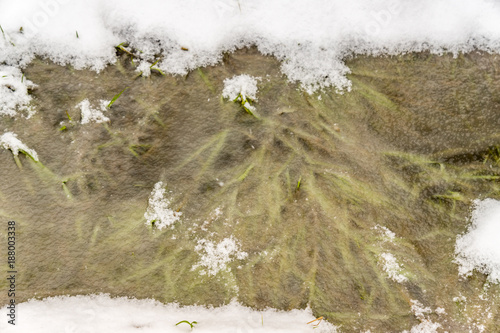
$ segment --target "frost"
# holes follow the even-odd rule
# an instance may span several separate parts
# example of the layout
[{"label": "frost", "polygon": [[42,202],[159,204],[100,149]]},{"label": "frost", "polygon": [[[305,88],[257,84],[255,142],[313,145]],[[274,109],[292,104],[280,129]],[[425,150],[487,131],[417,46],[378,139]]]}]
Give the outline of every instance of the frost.
[{"label": "frost", "polygon": [[227,264],[236,258],[240,260],[244,259],[249,255],[245,252],[242,252],[238,243],[231,237],[223,239],[220,243],[216,244],[214,242],[204,239],[199,240],[195,249],[201,256],[200,261],[192,267],[192,271],[201,266],[205,267],[206,269],[202,269],[200,273],[203,275],[207,274],[212,276],[216,275],[219,271],[223,271],[227,270]]},{"label": "frost", "polygon": [[403,283],[409,279],[405,276],[401,274],[402,269],[394,256],[390,253],[383,253],[379,256],[383,259],[383,265],[384,269],[392,280],[399,283]]},{"label": "frost", "polygon": [[11,66],[0,66],[0,115],[4,115],[13,117],[17,114],[16,110],[28,112],[27,118],[30,118],[36,111],[29,105],[32,99],[27,90],[37,86],[25,78],[19,69]]},{"label": "frost", "polygon": [[149,205],[146,212],[143,216],[147,219],[146,225],[150,226],[151,225],[156,226],[156,228],[160,230],[166,227],[171,225],[180,219],[182,212],[176,212],[169,208],[171,202],[165,196],[166,191],[163,185],[163,182],[159,181],[161,182],[156,183],[150,196],[149,201]]},{"label": "frost", "polygon": [[99,102],[99,108],[91,108],[89,99],[85,99],[75,106],[81,109],[81,123],[86,124],[91,122],[100,123],[109,121],[108,117],[104,116],[103,112],[107,111],[107,106],[111,101],[101,100]]},{"label": "frost", "polygon": [[474,270],[488,275],[489,281],[493,283],[500,283],[500,201],[492,199],[486,199],[484,200],[474,200],[474,208],[471,218],[471,224],[466,233],[457,237],[455,249],[456,258],[455,261],[459,266],[459,274],[463,276],[470,276]]},{"label": "frost", "polygon": [[0,145],[6,149],[10,149],[14,155],[18,155],[19,151],[23,152],[32,157],[35,161],[39,161],[38,156],[35,150],[31,149],[17,138],[17,135],[11,132],[8,132],[3,134],[0,138]]}]

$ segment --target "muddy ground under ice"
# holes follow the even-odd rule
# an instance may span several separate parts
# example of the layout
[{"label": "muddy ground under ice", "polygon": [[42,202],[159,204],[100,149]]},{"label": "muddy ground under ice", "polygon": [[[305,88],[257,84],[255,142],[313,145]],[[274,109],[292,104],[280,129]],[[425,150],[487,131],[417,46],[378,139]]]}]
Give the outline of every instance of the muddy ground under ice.
[{"label": "muddy ground under ice", "polygon": [[[332,88],[310,95],[280,73],[280,62],[251,48],[225,55],[221,64],[192,71],[186,76],[173,76],[154,71],[150,78],[139,77],[128,54],[121,54],[118,62],[99,73],[56,65],[38,58],[24,70],[26,78],[38,85],[31,93],[36,112],[30,119],[0,117],[0,130],[15,132],[20,140],[38,153],[39,163],[21,153],[17,164],[10,150],[0,149],[0,215],[3,220],[15,220],[18,226],[18,301],[58,295],[83,295],[96,293],[154,299],[165,303],[223,305],[233,300],[255,309],[274,308],[285,310],[310,307],[316,317],[322,316],[345,332],[369,330],[376,332],[401,331],[423,322],[439,323],[444,331],[458,332],[467,330],[492,332],[500,330],[499,286],[480,273],[460,278],[454,258],[456,237],[467,230],[473,200],[480,198],[500,199],[500,56],[480,53],[438,56],[422,53],[390,57],[357,57],[347,61],[353,91],[340,94]],[[241,104],[221,97],[225,79],[242,74],[260,77],[254,115],[245,111]],[[171,209],[179,214],[179,220],[160,231],[144,217],[153,188],[162,181]],[[230,238],[246,256],[233,256],[214,272],[203,267],[203,244],[218,244]],[[79,103],[86,99],[93,103],[109,99],[128,87],[105,113],[110,121],[82,124]],[[0,247],[6,248],[5,231],[1,230]],[[0,305],[8,304],[6,293],[0,293]],[[7,288],[7,280],[1,279],[0,290]]]}]

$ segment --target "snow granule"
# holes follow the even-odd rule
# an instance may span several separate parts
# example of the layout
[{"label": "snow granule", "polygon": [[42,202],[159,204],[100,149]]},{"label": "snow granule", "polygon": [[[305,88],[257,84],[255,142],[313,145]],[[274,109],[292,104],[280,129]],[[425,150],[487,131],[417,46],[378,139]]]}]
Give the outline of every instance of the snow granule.
[{"label": "snow granule", "polygon": [[147,219],[146,225],[150,226],[151,225],[156,226],[156,228],[160,230],[166,227],[171,225],[180,219],[182,212],[176,212],[169,208],[170,204],[170,200],[165,197],[166,190],[163,185],[163,182],[159,181],[161,182],[156,183],[151,193],[149,200],[149,205],[146,212],[143,216]]},{"label": "snow granule", "polygon": [[84,99],[84,100],[75,106],[81,109],[81,123],[86,124],[92,122],[99,123],[108,122],[109,118],[104,115],[103,112],[107,111],[107,106],[111,101],[101,100],[99,102],[99,108],[92,108],[88,99]]},{"label": "snow granule", "polygon": [[486,199],[484,200],[474,200],[474,208],[471,218],[471,224],[466,233],[457,237],[455,249],[456,258],[455,261],[459,266],[459,274],[463,276],[470,276],[474,270],[488,275],[489,282],[500,283],[500,201],[492,199]]},{"label": "snow granule", "polygon": [[0,66],[0,115],[4,115],[13,117],[18,113],[15,111],[27,111],[27,118],[29,118],[36,112],[30,105],[32,98],[28,93],[28,89],[33,89],[36,85],[24,77],[20,69],[10,66]]},{"label": "snow granule", "polygon": [[245,252],[242,252],[238,243],[231,237],[223,239],[220,243],[216,244],[214,242],[204,239],[199,240],[195,250],[201,255],[200,261],[192,267],[192,271],[199,267],[205,267],[206,269],[201,270],[200,274],[204,275],[206,274],[214,276],[220,271],[224,271],[227,270],[227,264],[236,258],[240,260],[244,259],[249,255]]},{"label": "snow granule", "polygon": [[16,134],[11,132],[7,132],[0,136],[0,145],[6,149],[10,149],[14,155],[18,156],[19,151],[24,152],[30,156],[36,161],[39,161],[38,156],[35,150],[31,149],[26,145],[18,139]]},{"label": "snow granule", "polygon": [[392,280],[399,283],[403,283],[409,279],[401,273],[402,269],[394,256],[390,253],[383,253],[379,256],[382,258],[383,262],[383,267],[384,269]]}]

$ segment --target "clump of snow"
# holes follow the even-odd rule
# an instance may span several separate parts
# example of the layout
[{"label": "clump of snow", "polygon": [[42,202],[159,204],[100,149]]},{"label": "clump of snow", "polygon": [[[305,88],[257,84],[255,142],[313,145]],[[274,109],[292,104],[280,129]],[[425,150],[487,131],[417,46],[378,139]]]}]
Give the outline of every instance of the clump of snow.
[{"label": "clump of snow", "polygon": [[254,107],[249,103],[248,99],[257,100],[257,91],[258,93],[257,80],[262,79],[259,77],[254,77],[244,74],[232,77],[224,80],[224,88],[222,94],[223,97],[232,100],[238,100],[242,103],[244,107],[252,111],[255,111],[255,107]]},{"label": "clump of snow", "polygon": [[32,98],[28,93],[28,89],[33,89],[36,85],[24,77],[20,69],[10,66],[4,66],[0,65],[0,115],[4,115],[13,117],[18,113],[15,111],[27,111],[27,118],[29,118],[36,112],[30,105]]},{"label": "clump of snow", "polygon": [[16,134],[11,132],[5,132],[0,138],[0,144],[3,148],[11,150],[13,154],[17,156],[19,153],[19,151],[23,152],[32,157],[35,161],[39,161],[38,156],[35,150],[31,149],[26,145],[18,139]]},{"label": "clump of snow", "polygon": [[135,54],[136,58],[152,63],[159,57],[158,68],[165,72],[183,75],[196,68],[215,64],[221,61],[223,53],[255,44],[261,53],[275,56],[282,61],[282,70],[292,82],[299,81],[308,92],[327,86],[349,89],[351,84],[345,75],[350,71],[343,60],[355,54],[375,55],[427,51],[437,54],[448,52],[455,54],[475,50],[498,52],[500,48],[500,3],[490,0],[424,0],[420,1],[384,0],[377,1],[363,0],[350,1],[298,0],[291,4],[284,0],[238,0],[176,1],[144,0],[140,6],[134,0],[50,0],[26,0],[22,1],[3,1],[0,6],[0,19],[5,35],[0,37],[0,62],[13,66],[25,66],[37,55],[49,58],[59,64],[70,64],[78,69],[88,67],[98,71],[116,61],[116,46],[128,41],[127,51]]},{"label": "clump of snow", "polygon": [[[234,302],[224,306],[215,308],[208,308],[201,306],[190,306],[182,307],[175,304],[165,304],[149,299],[138,300],[124,297],[112,298],[107,294],[84,296],[64,296],[47,298],[43,300],[32,300],[15,305],[20,315],[15,326],[7,323],[7,319],[0,321],[0,331],[4,333],[19,332],[42,333],[64,332],[85,333],[103,332],[112,333],[130,333],[143,332],[152,333],[177,332],[181,333],[190,332],[188,324],[175,324],[183,320],[196,321],[193,332],[204,333],[226,333],[243,332],[266,333],[336,333],[338,328],[324,320],[316,329],[306,323],[314,319],[312,312],[309,308],[304,310],[280,311],[269,309],[262,311],[257,311]],[[0,309],[1,313],[7,313],[6,305]],[[57,314],[57,320],[54,320],[54,314]]]},{"label": "clump of snow", "polygon": [[457,237],[455,251],[456,257],[455,261],[459,266],[459,274],[463,276],[470,276],[474,270],[488,275],[489,282],[500,283],[500,201],[492,199],[486,199],[484,200],[474,200],[474,208],[471,218],[471,224],[466,233]]},{"label": "clump of snow", "polygon": [[[410,333],[438,333],[437,329],[441,327],[440,323],[435,323],[427,318],[427,314],[432,312],[431,308],[425,307],[417,300],[411,300],[412,305],[411,310],[415,316],[420,322],[419,324],[412,327]],[[406,330],[402,333],[408,333]]]},{"label": "clump of snow", "polygon": [[149,200],[149,205],[146,212],[143,216],[147,219],[146,225],[151,226],[151,225],[156,226],[156,228],[160,230],[166,227],[171,225],[180,219],[182,212],[176,212],[169,208],[170,204],[170,200],[165,197],[166,190],[164,187],[163,182],[159,181],[161,182],[156,183],[151,193]]},{"label": "clump of snow", "polygon": [[194,250],[201,254],[200,261],[192,267],[192,271],[199,267],[204,267],[207,268],[200,271],[201,276],[207,274],[212,276],[216,275],[219,271],[224,271],[228,269],[227,264],[236,258],[240,260],[245,259],[248,255],[246,252],[240,251],[240,245],[231,237],[223,239],[220,243],[216,244],[214,242],[204,239],[198,240],[198,243]]},{"label": "clump of snow", "polygon": [[84,99],[84,100],[75,106],[81,109],[81,123],[86,124],[92,122],[99,123],[108,122],[109,118],[104,115],[103,112],[107,111],[107,106],[111,101],[101,100],[100,99],[98,108],[92,108],[88,99]]},{"label": "clump of snow", "polygon": [[401,283],[405,282],[409,279],[408,278],[402,274],[401,275],[402,269],[401,267],[392,253],[382,253],[380,256],[383,262],[383,265],[384,269],[392,280],[396,282]]}]

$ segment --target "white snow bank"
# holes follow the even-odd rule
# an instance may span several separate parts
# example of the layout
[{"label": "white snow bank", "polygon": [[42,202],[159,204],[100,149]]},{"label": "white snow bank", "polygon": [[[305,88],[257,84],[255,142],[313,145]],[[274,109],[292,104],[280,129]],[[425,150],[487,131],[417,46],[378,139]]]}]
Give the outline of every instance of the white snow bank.
[{"label": "white snow bank", "polygon": [[166,190],[162,181],[156,183],[151,193],[149,200],[149,205],[146,212],[143,216],[147,219],[146,225],[151,226],[154,221],[154,226],[160,230],[166,227],[171,225],[180,219],[182,212],[176,212],[169,208],[170,204],[170,200],[165,197]]},{"label": "white snow bank", "polygon": [[16,134],[11,132],[5,132],[0,138],[0,144],[3,148],[11,150],[13,154],[17,156],[19,153],[19,151],[23,152],[32,157],[35,161],[39,161],[38,156],[35,150],[31,149],[26,145],[18,139]]},{"label": "white snow bank", "polygon": [[192,271],[201,266],[207,268],[200,270],[201,275],[209,274],[207,275],[215,275],[220,271],[227,270],[227,264],[236,258],[240,260],[245,259],[248,255],[246,252],[240,251],[240,245],[231,237],[224,239],[216,245],[211,241],[204,239],[199,240],[195,249],[201,256],[200,261],[192,267]]},{"label": "white snow bank", "polygon": [[[137,333],[191,332],[190,327],[185,323],[175,326],[181,320],[198,321],[192,332],[201,333],[268,332],[277,333],[281,332],[285,333],[314,332],[318,333],[337,332],[334,326],[324,321],[315,329],[306,323],[314,319],[310,310],[293,310],[289,312],[277,311],[270,309],[263,311],[256,311],[240,305],[235,302],[225,306],[216,308],[207,308],[200,306],[179,307],[175,304],[164,304],[151,300],[141,300],[125,298],[111,298],[107,295],[91,295],[93,296],[53,297],[42,300],[32,300],[17,305],[17,317],[15,326],[8,324],[6,320],[0,320],[0,332],[5,333],[13,332],[48,333],[58,332],[89,333],[101,332],[112,333]],[[0,313],[7,313],[7,309],[3,307]]]},{"label": "white snow bank", "polygon": [[345,76],[349,71],[343,60],[353,54],[392,54],[428,50],[434,53],[470,51],[476,49],[498,52],[500,47],[500,2],[491,0],[425,0],[417,1],[395,0],[357,0],[348,2],[341,0],[241,0],[174,1],[146,0],[139,2],[130,0],[25,0],[0,2],[0,19],[5,35],[0,37],[0,63],[23,67],[37,55],[45,56],[60,64],[72,64],[76,69],[88,67],[98,70],[115,61],[115,46],[123,42],[129,42],[127,50],[134,53],[142,60],[153,63],[156,55],[161,55],[161,60],[156,66],[164,72],[181,74],[198,67],[218,63],[222,58],[222,53],[249,45],[256,45],[262,53],[273,55],[282,61],[282,70],[291,81],[300,81],[309,92],[321,87],[333,85],[338,88],[349,88],[350,82]]},{"label": "white snow bank", "polygon": [[492,199],[487,199],[483,200],[474,200],[475,207],[472,213],[471,220],[471,224],[467,232],[457,237],[455,251],[456,257],[455,261],[459,266],[459,274],[465,276],[470,276],[474,270],[487,274],[490,281],[496,283],[500,283],[500,201]]},{"label": "white snow bank", "polygon": [[99,108],[91,108],[89,99],[85,99],[75,106],[81,109],[81,123],[86,124],[92,122],[100,123],[109,121],[109,118],[104,115],[103,112],[107,111],[107,106],[111,101],[101,100],[99,102]]},{"label": "white snow bank", "polygon": [[30,81],[25,78],[19,69],[11,66],[0,66],[0,115],[4,115],[13,117],[18,113],[15,111],[28,111],[27,119],[36,111],[29,105],[32,98],[28,93],[28,89],[32,89],[36,86]]}]

